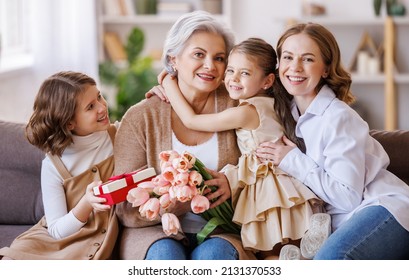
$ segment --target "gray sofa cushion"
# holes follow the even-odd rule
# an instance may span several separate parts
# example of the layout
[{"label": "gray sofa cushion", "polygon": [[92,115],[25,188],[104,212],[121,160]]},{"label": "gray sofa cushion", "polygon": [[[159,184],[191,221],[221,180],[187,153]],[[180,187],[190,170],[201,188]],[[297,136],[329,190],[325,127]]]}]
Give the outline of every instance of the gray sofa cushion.
[{"label": "gray sofa cushion", "polygon": [[44,153],[29,143],[25,137],[25,124],[23,124],[0,121],[0,197],[0,224],[19,225],[31,225],[40,220],[44,213],[42,201],[40,177],[41,173],[41,162],[44,157]]},{"label": "gray sofa cushion", "polygon": [[26,231],[33,226],[31,225],[4,225],[0,224],[0,248],[6,247],[10,246],[10,245],[16,237]]}]

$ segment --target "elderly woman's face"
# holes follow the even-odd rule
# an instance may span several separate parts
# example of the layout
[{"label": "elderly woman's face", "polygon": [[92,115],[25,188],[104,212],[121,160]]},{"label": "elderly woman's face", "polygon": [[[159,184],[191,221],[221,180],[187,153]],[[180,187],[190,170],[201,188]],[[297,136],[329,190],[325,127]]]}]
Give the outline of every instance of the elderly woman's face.
[{"label": "elderly woman's face", "polygon": [[180,89],[192,89],[196,91],[200,91],[209,92],[215,90],[221,83],[223,79],[226,66],[226,61],[227,57],[226,50],[226,46],[223,37],[217,34],[205,32],[198,32],[193,34],[189,40],[188,40],[184,49],[173,61],[178,73],[178,78]]}]

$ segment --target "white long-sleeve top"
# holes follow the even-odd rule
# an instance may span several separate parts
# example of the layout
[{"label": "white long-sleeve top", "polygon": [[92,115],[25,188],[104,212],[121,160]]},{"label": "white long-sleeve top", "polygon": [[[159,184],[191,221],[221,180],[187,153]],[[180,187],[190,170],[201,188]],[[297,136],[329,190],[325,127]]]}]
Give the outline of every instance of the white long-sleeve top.
[{"label": "white long-sleeve top", "polygon": [[298,116],[298,110],[294,107],[293,114],[297,121],[296,130],[296,135],[304,139],[306,146],[306,155],[296,148],[290,151],[280,163],[279,167],[301,181],[326,203],[326,209],[332,218],[332,225],[334,230],[351,217],[353,213],[369,205],[380,205],[385,207],[405,229],[409,231],[409,187],[401,180],[386,169],[389,164],[389,157],[379,142],[369,135],[369,128],[367,124],[350,106],[336,98],[334,93],[328,86],[324,86],[302,116]]},{"label": "white long-sleeve top", "polygon": [[[46,156],[42,163],[41,178],[41,185],[44,208],[49,234],[56,239],[60,239],[68,236],[80,230],[85,224],[78,220],[71,211],[68,212],[67,207],[66,198],[63,186],[63,179],[49,158]],[[87,136],[73,136],[74,143],[65,149],[61,157],[62,161],[73,177],[77,176],[87,170],[92,166],[104,160],[113,154],[113,144],[107,131],[100,131]],[[84,188],[84,195],[87,186],[78,186]]]}]

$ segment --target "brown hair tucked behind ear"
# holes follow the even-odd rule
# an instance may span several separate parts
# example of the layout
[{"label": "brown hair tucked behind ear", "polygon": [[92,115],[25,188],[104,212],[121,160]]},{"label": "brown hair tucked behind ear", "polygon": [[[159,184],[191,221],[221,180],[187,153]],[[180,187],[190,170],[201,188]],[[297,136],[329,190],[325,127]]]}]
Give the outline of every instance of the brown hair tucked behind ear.
[{"label": "brown hair tucked behind ear", "polygon": [[43,151],[47,153],[55,154],[60,156],[66,147],[72,143],[72,133],[67,127],[69,122],[74,119],[77,103],[77,99],[80,94],[86,91],[87,87],[96,85],[95,80],[84,74],[80,73],[67,71],[54,74],[43,82],[36,97],[33,108],[33,113],[26,127],[26,136],[29,142]]}]

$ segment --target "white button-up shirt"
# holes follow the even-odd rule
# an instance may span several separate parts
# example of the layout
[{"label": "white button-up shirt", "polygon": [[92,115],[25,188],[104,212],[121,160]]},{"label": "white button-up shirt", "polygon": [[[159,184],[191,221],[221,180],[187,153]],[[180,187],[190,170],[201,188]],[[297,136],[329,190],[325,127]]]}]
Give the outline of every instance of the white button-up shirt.
[{"label": "white button-up shirt", "polygon": [[333,230],[337,228],[354,213],[366,206],[373,205],[382,205],[390,212],[405,229],[409,231],[409,187],[401,180],[386,169],[389,164],[389,157],[379,142],[369,135],[369,128],[367,124],[350,106],[336,98],[334,93],[328,86],[324,86],[302,116],[298,116],[298,112],[294,106],[293,114],[297,121],[296,130],[297,136],[304,139],[307,151],[305,155],[298,149],[293,149],[281,162],[279,167],[283,170],[301,181],[326,203],[327,213],[331,214]]}]

